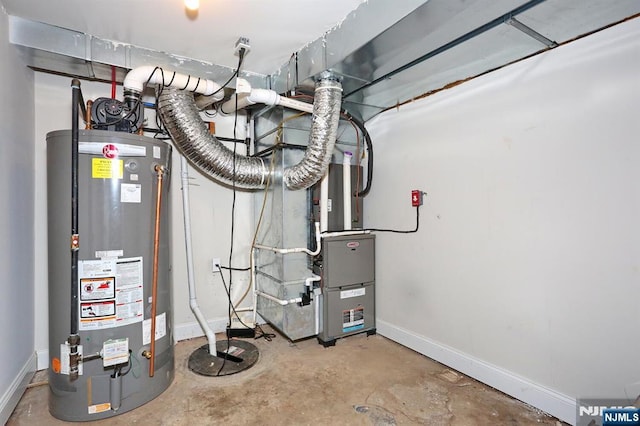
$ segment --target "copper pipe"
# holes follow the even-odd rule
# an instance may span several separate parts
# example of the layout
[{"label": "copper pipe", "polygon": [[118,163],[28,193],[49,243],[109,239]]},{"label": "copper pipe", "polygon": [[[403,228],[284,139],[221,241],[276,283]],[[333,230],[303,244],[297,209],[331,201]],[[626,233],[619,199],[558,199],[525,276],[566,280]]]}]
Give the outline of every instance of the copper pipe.
[{"label": "copper pipe", "polygon": [[85,124],[86,122],[85,128],[86,130],[90,130],[92,128],[91,123],[91,112],[93,101],[88,99],[87,103],[85,115]]},{"label": "copper pipe", "polygon": [[153,257],[152,288],[151,322],[150,341],[150,351],[149,377],[154,377],[155,343],[156,315],[157,305],[158,262],[159,250],[161,207],[162,195],[163,179],[165,171],[164,167],[157,164],[154,168],[157,174],[157,191],[156,198],[155,221]]}]

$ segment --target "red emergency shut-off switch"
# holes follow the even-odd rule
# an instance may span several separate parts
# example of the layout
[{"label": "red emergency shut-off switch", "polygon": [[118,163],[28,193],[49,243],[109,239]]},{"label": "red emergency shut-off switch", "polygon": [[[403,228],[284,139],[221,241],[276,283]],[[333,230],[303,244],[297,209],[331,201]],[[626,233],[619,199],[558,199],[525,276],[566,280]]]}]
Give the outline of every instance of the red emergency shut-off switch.
[{"label": "red emergency shut-off switch", "polygon": [[423,192],[419,190],[412,190],[411,193],[411,202],[413,207],[418,207],[422,205],[423,203]]}]

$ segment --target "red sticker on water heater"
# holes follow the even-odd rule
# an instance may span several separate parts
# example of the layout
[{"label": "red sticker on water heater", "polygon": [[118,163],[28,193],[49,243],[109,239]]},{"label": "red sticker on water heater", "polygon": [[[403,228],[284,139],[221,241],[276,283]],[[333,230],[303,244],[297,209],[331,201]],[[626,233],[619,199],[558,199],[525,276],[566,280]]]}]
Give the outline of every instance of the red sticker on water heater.
[{"label": "red sticker on water heater", "polygon": [[357,241],[350,241],[352,242],[348,242],[347,245],[348,248],[355,248],[359,247],[360,243]]},{"label": "red sticker on water heater", "polygon": [[104,157],[108,159],[113,159],[118,157],[118,149],[116,145],[112,144],[107,144],[103,146],[102,152]]}]

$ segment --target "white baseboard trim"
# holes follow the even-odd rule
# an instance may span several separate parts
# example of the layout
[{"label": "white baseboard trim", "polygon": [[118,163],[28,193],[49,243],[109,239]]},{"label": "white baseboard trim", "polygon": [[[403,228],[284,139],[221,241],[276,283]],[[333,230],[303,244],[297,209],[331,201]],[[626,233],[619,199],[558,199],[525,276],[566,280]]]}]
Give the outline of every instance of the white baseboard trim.
[{"label": "white baseboard trim", "polygon": [[37,371],[44,370],[48,368],[49,366],[49,351],[48,349],[45,349],[41,350],[37,350],[36,353],[36,367]]},{"label": "white baseboard trim", "polygon": [[22,368],[11,384],[4,393],[0,399],[0,424],[5,424],[14,410],[36,371],[36,354],[34,353],[27,361]]},{"label": "white baseboard trim", "polygon": [[[196,321],[188,323],[178,324],[174,326],[174,336],[175,342],[203,336],[205,335],[200,324]],[[222,318],[207,320],[208,325],[214,333],[225,332],[228,321],[226,317]]]},{"label": "white baseboard trim", "polygon": [[576,421],[576,400],[567,396],[546,388],[498,367],[414,333],[381,320],[376,320],[376,326],[379,334],[437,361],[530,405],[548,413],[567,423],[574,425]]}]

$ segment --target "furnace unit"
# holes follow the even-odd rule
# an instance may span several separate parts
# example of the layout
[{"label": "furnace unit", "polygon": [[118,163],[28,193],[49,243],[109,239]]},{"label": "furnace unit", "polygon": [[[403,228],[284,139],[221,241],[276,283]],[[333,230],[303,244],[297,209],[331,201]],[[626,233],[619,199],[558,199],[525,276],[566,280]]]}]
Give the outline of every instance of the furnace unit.
[{"label": "furnace unit", "polygon": [[375,334],[375,234],[359,234],[357,235],[341,235],[322,238],[322,262],[316,268],[315,272],[322,277],[322,297],[321,301],[322,327],[318,335],[318,339],[325,347],[334,345],[337,338],[365,332],[369,335]]}]

